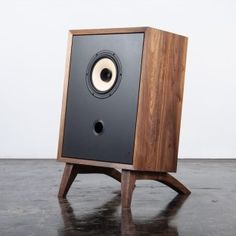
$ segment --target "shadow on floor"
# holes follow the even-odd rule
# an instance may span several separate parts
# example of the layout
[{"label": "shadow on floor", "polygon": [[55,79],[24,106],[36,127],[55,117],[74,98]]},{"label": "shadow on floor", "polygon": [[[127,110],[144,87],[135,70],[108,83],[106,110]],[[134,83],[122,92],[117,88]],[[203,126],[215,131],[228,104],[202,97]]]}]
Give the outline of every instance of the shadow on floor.
[{"label": "shadow on floor", "polygon": [[58,236],[68,236],[75,235],[79,233],[79,235],[123,235],[156,235],[175,236],[179,235],[177,227],[169,224],[170,220],[172,220],[184,203],[188,196],[178,195],[171,200],[162,211],[158,212],[155,217],[149,218],[145,218],[137,221],[133,219],[132,213],[131,209],[122,209],[121,214],[117,214],[120,208],[120,195],[116,194],[112,199],[99,208],[94,212],[90,214],[83,215],[77,214],[76,216],[77,209],[73,209],[72,204],[66,199],[59,199],[59,203],[64,224],[64,228],[58,229]]}]

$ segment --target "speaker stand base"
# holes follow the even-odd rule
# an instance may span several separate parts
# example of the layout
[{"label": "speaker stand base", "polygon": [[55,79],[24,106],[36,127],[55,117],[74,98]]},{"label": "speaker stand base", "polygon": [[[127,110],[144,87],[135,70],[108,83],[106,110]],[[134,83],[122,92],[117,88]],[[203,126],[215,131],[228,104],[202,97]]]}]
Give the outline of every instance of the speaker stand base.
[{"label": "speaker stand base", "polygon": [[85,165],[74,164],[66,163],[63,174],[58,195],[59,198],[65,198],[72,184],[78,173],[84,174],[91,173],[96,173],[105,174],[113,178],[121,183],[121,196],[122,208],[130,208],[132,199],[132,196],[135,185],[136,180],[143,180],[145,179],[158,181],[166,185],[174,190],[180,194],[187,195],[191,193],[184,185],[175,178],[168,173],[164,172],[135,171],[133,170],[124,170],[124,169],[120,172],[114,168],[100,167]]},{"label": "speaker stand base", "polygon": [[113,168],[109,168],[92,166],[86,165],[72,164],[66,163],[63,174],[62,178],[58,195],[58,197],[63,198],[65,198],[70,188],[70,187],[74,180],[77,175],[77,174],[82,173],[80,174],[95,173],[105,174],[111,177],[120,182],[121,182],[121,173],[117,170]]},{"label": "speaker stand base", "polygon": [[122,177],[121,184],[122,182],[121,190],[121,194],[122,208],[130,208],[132,199],[132,195],[135,185],[136,180],[154,180],[162,183],[166,185],[174,190],[180,194],[184,195],[188,195],[191,193],[189,189],[187,189],[184,185],[171,175],[169,173],[165,172],[156,172],[142,171],[122,170]]}]

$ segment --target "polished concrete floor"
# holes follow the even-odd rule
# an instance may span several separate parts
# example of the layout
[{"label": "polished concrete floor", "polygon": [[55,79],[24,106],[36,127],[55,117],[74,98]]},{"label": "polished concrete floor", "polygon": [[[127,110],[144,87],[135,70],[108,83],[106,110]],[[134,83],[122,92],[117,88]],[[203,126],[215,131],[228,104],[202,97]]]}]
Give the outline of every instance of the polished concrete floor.
[{"label": "polished concrete floor", "polygon": [[47,236],[56,235],[60,236],[83,235],[89,235],[93,236],[104,235],[110,236],[115,235],[141,235],[190,236],[236,236],[236,160],[213,161],[201,160],[185,160],[179,161],[177,178],[185,183],[193,193],[187,198],[179,196],[172,190],[159,183],[152,181],[138,181],[134,192],[131,210],[121,210],[120,203],[120,184],[107,176],[95,174],[79,175],[73,185],[66,200],[58,200],[57,193],[64,165],[53,160],[0,160],[0,236]]}]

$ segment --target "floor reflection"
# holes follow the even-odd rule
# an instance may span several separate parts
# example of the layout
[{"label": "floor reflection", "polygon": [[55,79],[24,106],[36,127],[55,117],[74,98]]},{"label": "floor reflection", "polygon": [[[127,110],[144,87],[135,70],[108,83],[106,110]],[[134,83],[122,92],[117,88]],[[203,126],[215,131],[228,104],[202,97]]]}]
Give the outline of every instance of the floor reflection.
[{"label": "floor reflection", "polygon": [[[121,211],[121,215],[119,212],[120,208],[120,195],[116,194],[112,199],[100,207],[96,209],[97,210],[90,214],[75,214],[75,209],[73,209],[70,203],[67,199],[59,199],[59,203],[64,224],[64,227],[58,229],[58,236],[85,235],[123,235],[121,236],[130,235],[154,235],[177,236],[178,232],[177,227],[169,224],[174,217],[177,213],[183,204],[187,197],[183,195],[178,195],[168,203],[164,209],[155,216],[151,218],[145,218],[134,220],[130,209],[126,209]],[[80,212],[80,210],[76,208],[76,212]]]}]

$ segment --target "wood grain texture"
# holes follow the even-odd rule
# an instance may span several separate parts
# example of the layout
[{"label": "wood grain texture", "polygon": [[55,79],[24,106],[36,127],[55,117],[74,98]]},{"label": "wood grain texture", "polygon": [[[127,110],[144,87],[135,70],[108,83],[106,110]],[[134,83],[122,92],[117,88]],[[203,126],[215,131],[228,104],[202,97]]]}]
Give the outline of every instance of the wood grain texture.
[{"label": "wood grain texture", "polygon": [[59,190],[58,197],[63,198],[65,198],[73,182],[77,175],[78,171],[78,167],[79,166],[67,163],[66,163],[63,174],[61,181],[61,182]]},{"label": "wood grain texture", "polygon": [[166,185],[178,193],[184,195],[188,195],[192,192],[188,189],[181,183],[171,175],[167,173],[163,172],[158,172],[142,171],[122,170],[121,185],[121,192],[122,208],[130,208],[131,206],[133,192],[136,180],[152,180],[160,182]]},{"label": "wood grain texture", "polygon": [[[181,194],[188,194],[191,192],[176,179],[166,172],[176,172],[177,163],[180,127],[184,83],[187,43],[186,37],[148,27],[140,27],[136,28],[103,29],[81,30],[71,30],[69,34],[63,97],[58,150],[58,161],[66,162],[66,164],[58,196],[65,197],[73,181],[78,173],[102,173],[108,175],[117,180],[122,182],[121,193],[122,191],[122,208],[129,208],[131,204],[132,195],[136,179],[152,179],[163,183]],[[140,33],[144,33],[144,43],[139,93],[134,145],[133,160],[133,165],[89,160],[84,160],[79,158],[70,158],[62,156],[62,152],[67,96],[67,92],[70,69],[70,63],[73,35],[110,34],[135,33]],[[122,169],[122,176],[115,168]]]},{"label": "wood grain texture", "polygon": [[187,42],[187,38],[182,36],[154,29],[148,28],[145,33],[145,38],[143,54],[142,69],[139,96],[135,138],[134,157],[134,170],[140,170],[166,172],[176,172],[180,126],[183,92]]},{"label": "wood grain texture", "polygon": [[65,116],[66,114],[67,95],[69,78],[70,70],[71,55],[72,47],[72,43],[73,35],[70,31],[68,34],[68,36],[67,53],[65,67],[64,87],[63,89],[62,106],[61,112],[60,127],[59,136],[58,147],[57,160],[61,161],[60,160],[62,156],[63,139],[64,135]]},{"label": "wood grain texture", "polygon": [[[187,42],[186,37],[148,27],[138,27],[136,28],[100,29],[94,29],[72,30],[69,32],[66,65],[64,87],[62,107],[58,151],[57,159],[64,162],[76,164],[91,165],[133,170],[140,170],[164,172],[168,171],[172,172],[176,171],[179,139],[180,126],[183,92]],[[133,156],[133,165],[89,160],[84,160],[79,158],[70,158],[62,156],[62,152],[67,96],[67,92],[70,68],[70,62],[72,43],[73,35],[103,34],[131,33],[138,33],[142,32],[145,33],[140,83],[137,118],[136,122],[135,141]]]},{"label": "wood grain texture", "polygon": [[94,166],[82,165],[78,165],[78,173],[83,174],[96,173],[103,174],[107,175],[111,177],[119,182],[121,182],[121,172],[113,168],[101,167]]},{"label": "wood grain texture", "polygon": [[111,168],[124,169],[128,169],[132,170],[133,168],[133,166],[128,164],[114,163],[110,162],[96,161],[92,160],[88,160],[76,158],[69,158],[63,157],[59,155],[58,157],[58,161],[63,162],[77,164],[85,165],[98,166]]},{"label": "wood grain texture", "polygon": [[70,30],[70,32],[74,35],[92,35],[97,34],[95,35],[104,34],[115,34],[132,33],[140,33],[144,32],[149,28],[147,27],[129,27],[125,28],[116,28],[98,29],[86,29],[74,30]]},{"label": "wood grain texture", "polygon": [[191,193],[186,187],[175,178],[171,175],[169,173],[161,172],[155,172],[137,171],[139,172],[135,172],[136,180],[140,179],[141,180],[154,180],[162,183],[173,189],[175,191],[181,194],[187,195]]},{"label": "wood grain texture", "polygon": [[166,185],[172,189],[180,194],[184,195],[188,195],[191,194],[191,191],[186,187],[179,181],[171,175],[168,173],[159,173],[154,180],[155,180],[162,183]]},{"label": "wood grain texture", "polygon": [[121,172],[113,168],[101,167],[85,165],[80,165],[76,164],[66,163],[63,174],[59,190],[58,197],[61,198],[65,198],[73,182],[78,174],[85,174],[96,173],[103,174],[107,175],[111,177],[119,182],[121,182]]}]

